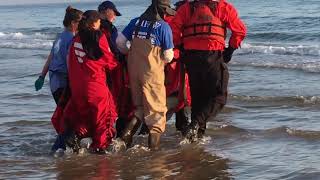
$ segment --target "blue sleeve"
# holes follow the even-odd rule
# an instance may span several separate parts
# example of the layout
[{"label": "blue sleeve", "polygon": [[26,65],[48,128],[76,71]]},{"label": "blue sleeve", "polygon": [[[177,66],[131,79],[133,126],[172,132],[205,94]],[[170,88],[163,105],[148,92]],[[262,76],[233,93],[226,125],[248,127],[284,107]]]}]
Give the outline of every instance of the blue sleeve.
[{"label": "blue sleeve", "polygon": [[50,52],[53,57],[54,50],[54,41],[50,51]]},{"label": "blue sleeve", "polygon": [[61,37],[59,46],[61,55],[63,59],[66,59],[69,49],[70,46],[73,38],[72,36],[68,36],[66,35]]},{"label": "blue sleeve", "polygon": [[73,41],[73,36],[66,45],[66,50],[65,54],[66,60],[67,61],[70,48],[71,45]]},{"label": "blue sleeve", "polygon": [[172,31],[170,27],[167,23],[164,22],[159,29],[160,31],[160,35],[159,39],[160,41],[160,47],[164,50],[166,50],[174,48],[173,39]]},{"label": "blue sleeve", "polygon": [[55,52],[55,48],[57,40],[59,39],[59,36],[60,35],[56,36],[54,41],[53,41],[50,53],[53,55],[51,56],[53,56]]},{"label": "blue sleeve", "polygon": [[53,44],[53,46],[52,51],[53,55],[58,55],[61,48],[60,49],[61,45],[61,39],[59,36],[58,39],[57,38]]},{"label": "blue sleeve", "polygon": [[67,52],[69,50],[73,40],[73,37],[71,37],[66,44],[67,48],[66,46]]},{"label": "blue sleeve", "polygon": [[131,20],[129,24],[126,26],[122,32],[122,33],[127,39],[127,40],[131,41],[132,39],[132,35],[135,28],[135,23],[136,25],[137,18],[136,18],[132,20]]}]

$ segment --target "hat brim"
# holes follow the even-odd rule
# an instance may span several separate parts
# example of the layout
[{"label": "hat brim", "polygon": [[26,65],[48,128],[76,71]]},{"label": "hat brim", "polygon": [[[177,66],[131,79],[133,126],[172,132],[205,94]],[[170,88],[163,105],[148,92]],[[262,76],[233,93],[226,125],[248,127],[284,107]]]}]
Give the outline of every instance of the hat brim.
[{"label": "hat brim", "polygon": [[116,16],[122,16],[122,14],[115,8],[114,8],[110,7],[112,8],[107,8],[101,9],[103,8],[99,9],[99,12],[101,12],[105,10],[109,9],[113,10]]},{"label": "hat brim", "polygon": [[115,8],[113,8],[113,12],[114,11],[116,16],[122,16],[122,14]]}]

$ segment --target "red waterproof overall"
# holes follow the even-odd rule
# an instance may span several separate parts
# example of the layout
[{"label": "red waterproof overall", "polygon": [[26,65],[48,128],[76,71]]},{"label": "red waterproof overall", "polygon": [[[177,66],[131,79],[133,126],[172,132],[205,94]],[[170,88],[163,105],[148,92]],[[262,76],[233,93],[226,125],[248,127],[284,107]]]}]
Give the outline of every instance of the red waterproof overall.
[{"label": "red waterproof overall", "polygon": [[105,149],[109,144],[115,133],[113,126],[117,117],[114,101],[109,89],[106,84],[106,71],[110,71],[116,67],[117,63],[113,55],[110,50],[106,37],[104,35],[100,38],[99,45],[104,55],[99,60],[93,60],[89,59],[83,49],[79,36],[76,36],[70,48],[68,65],[69,78],[69,82],[71,93],[71,97],[64,111],[64,121],[68,128],[70,128],[76,132],[80,137],[92,137],[93,141],[92,148],[96,148]]}]

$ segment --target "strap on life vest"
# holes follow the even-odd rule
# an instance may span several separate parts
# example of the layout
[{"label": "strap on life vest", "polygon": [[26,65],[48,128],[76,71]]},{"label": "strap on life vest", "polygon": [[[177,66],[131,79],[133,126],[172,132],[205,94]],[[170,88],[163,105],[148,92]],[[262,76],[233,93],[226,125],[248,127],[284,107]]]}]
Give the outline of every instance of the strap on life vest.
[{"label": "strap on life vest", "polygon": [[[184,26],[183,38],[201,35],[214,36],[218,36],[223,38],[224,40],[226,37],[226,27],[224,23],[220,21],[220,24],[218,20],[216,23],[209,22],[207,23],[195,23],[188,25]],[[216,4],[211,2],[206,3],[202,2],[194,1],[195,2],[190,2],[190,7],[191,17],[193,16],[196,9],[198,5],[203,5],[207,6],[210,10],[214,18],[214,13],[216,9]],[[202,30],[197,30],[197,28],[199,28]],[[216,30],[212,30],[215,28],[216,28]]]},{"label": "strap on life vest", "polygon": [[[184,26],[185,29],[192,28],[193,28],[193,33],[189,34],[187,34],[183,35],[184,39],[186,37],[192,36],[203,35],[216,35],[224,38],[227,36],[225,35],[226,31],[224,34],[216,33],[212,32],[212,28],[213,26],[218,27],[224,30],[225,32],[225,26],[217,25],[218,24],[207,23],[204,23],[200,24],[194,24],[186,26]],[[207,26],[208,28],[207,32],[197,32],[197,27],[204,27]]]}]

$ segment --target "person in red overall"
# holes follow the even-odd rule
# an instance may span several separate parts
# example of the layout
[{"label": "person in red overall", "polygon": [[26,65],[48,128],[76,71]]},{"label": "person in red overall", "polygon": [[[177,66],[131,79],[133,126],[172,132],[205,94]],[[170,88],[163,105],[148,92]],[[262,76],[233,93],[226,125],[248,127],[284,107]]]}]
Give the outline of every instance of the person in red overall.
[{"label": "person in red overall", "polygon": [[94,151],[103,152],[111,142],[115,134],[115,129],[113,128],[117,115],[115,105],[110,91],[106,83],[106,72],[110,71],[117,66],[117,62],[111,51],[106,37],[100,30],[100,17],[98,12],[94,10],[89,10],[84,13],[79,25],[79,33],[74,39],[69,52],[68,70],[69,76],[69,84],[71,92],[71,97],[64,111],[64,123],[67,128],[73,130],[77,136],[81,138],[88,137],[92,137],[93,141],[91,147]]},{"label": "person in red overall", "polygon": [[[182,5],[179,9],[171,24],[175,46],[181,44],[185,51],[182,60],[186,67],[189,79],[192,103],[191,123],[184,134],[191,142],[202,137],[205,132],[206,124],[210,117],[215,117],[226,103],[227,97],[227,88],[229,76],[228,69],[226,64],[230,61],[233,53],[235,49],[239,48],[242,41],[246,35],[246,28],[244,24],[240,19],[235,8],[229,3],[224,0],[196,0],[191,2],[189,1]],[[225,41],[227,28],[231,30],[231,35],[228,48],[225,48]]]},{"label": "person in red overall", "polygon": [[191,104],[190,87],[189,89],[188,77],[186,73],[184,64],[180,60],[180,53],[178,49],[174,49],[174,57],[173,62],[165,66],[165,81],[167,100],[168,111],[167,114],[168,120],[175,113],[175,126],[177,131],[183,132],[186,128],[189,123],[188,118],[186,115],[185,108],[189,107]]},{"label": "person in red overall", "polygon": [[[172,62],[165,66],[165,70],[166,80],[165,78],[166,92],[168,98],[173,97],[178,100],[174,105],[173,107],[169,107],[167,114],[169,116],[175,113],[175,121],[176,119],[175,125],[177,130],[183,132],[186,128],[189,123],[188,118],[185,112],[185,108],[191,106],[191,100],[190,89],[188,80],[188,76],[185,70],[185,66],[180,60],[181,56],[184,50],[178,47],[174,47],[174,58]],[[172,21],[175,16],[166,16],[165,21],[169,23],[170,27],[172,27]],[[185,1],[180,1],[175,4],[175,10],[177,11]]]},{"label": "person in red overall", "polygon": [[101,30],[106,36],[108,40],[110,48],[112,52],[115,56],[119,64],[113,71],[107,74],[108,78],[108,84],[113,95],[115,103],[117,107],[118,118],[116,122],[117,137],[121,136],[126,124],[132,117],[134,108],[132,103],[130,90],[129,87],[129,80],[126,59],[125,55],[120,52],[116,45],[116,39],[118,35],[118,31],[116,27],[113,23],[116,19],[117,16],[121,16],[121,14],[116,7],[115,4],[110,1],[104,1],[98,6],[98,10],[101,16]]}]

